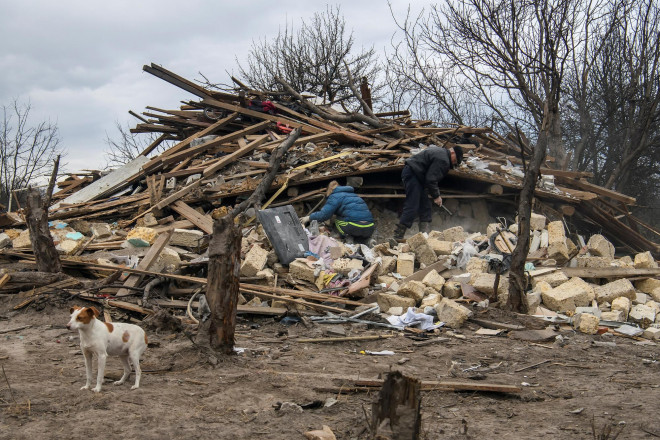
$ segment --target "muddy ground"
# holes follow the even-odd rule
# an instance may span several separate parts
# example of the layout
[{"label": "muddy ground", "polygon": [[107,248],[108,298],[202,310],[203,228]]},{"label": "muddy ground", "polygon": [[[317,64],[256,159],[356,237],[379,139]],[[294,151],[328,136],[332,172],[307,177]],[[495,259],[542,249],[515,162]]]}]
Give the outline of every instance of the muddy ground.
[{"label": "muddy ground", "polygon": [[[563,329],[564,346],[555,342],[533,343],[514,340],[504,336],[475,336],[476,325],[467,325],[456,336],[441,329],[435,337],[445,337],[449,340],[420,347],[402,332],[384,340],[322,344],[296,342],[303,337],[320,337],[329,332],[323,325],[283,324],[269,318],[239,318],[237,346],[246,350],[238,356],[210,358],[199,351],[185,334],[148,330],[150,345],[142,360],[143,374],[141,389],[131,391],[133,376],[121,387],[110,383],[120,376],[121,364],[117,358],[109,358],[103,392],[80,391],[86,376],[77,333],[69,332],[65,326],[72,303],[62,298],[14,312],[12,308],[20,301],[10,295],[0,297],[0,362],[7,377],[0,377],[0,439],[66,438],[215,439],[304,439],[303,432],[328,425],[340,440],[369,438],[367,422],[376,393],[346,395],[317,389],[339,386],[349,378],[374,378],[393,369],[426,381],[470,381],[469,375],[483,382],[523,385],[521,394],[434,391],[422,392],[423,439],[560,439],[592,439],[608,428],[623,429],[619,439],[660,438],[659,401],[660,367],[658,346],[615,336],[587,336]],[[487,318],[539,328],[544,326],[531,318],[521,320],[494,309],[484,314]],[[302,405],[314,402],[331,403],[335,404],[296,412],[277,410],[278,402],[292,402]],[[357,325],[342,325],[347,336],[390,333]],[[372,356],[359,353],[363,350],[394,350],[394,356]],[[517,372],[521,368],[544,361],[543,365]],[[598,346],[593,342],[615,342],[615,346]],[[4,332],[28,324],[30,328]]]}]

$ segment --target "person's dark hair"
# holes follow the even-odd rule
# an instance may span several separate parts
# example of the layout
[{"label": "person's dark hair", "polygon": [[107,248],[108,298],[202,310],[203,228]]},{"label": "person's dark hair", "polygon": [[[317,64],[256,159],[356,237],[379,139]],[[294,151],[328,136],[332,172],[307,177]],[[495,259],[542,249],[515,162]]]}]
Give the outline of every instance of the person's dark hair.
[{"label": "person's dark hair", "polygon": [[455,146],[453,147],[455,152],[457,161],[456,165],[458,165],[462,162],[463,154],[463,148],[460,146]]}]

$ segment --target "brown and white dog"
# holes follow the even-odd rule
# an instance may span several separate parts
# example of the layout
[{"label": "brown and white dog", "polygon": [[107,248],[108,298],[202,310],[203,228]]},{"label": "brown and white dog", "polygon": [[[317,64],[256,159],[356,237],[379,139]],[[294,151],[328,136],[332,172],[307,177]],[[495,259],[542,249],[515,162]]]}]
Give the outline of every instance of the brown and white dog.
[{"label": "brown and white dog", "polygon": [[124,371],[123,375],[119,381],[114,382],[115,386],[123,384],[130,375],[132,362],[136,376],[135,383],[130,389],[138,389],[141,377],[141,371],[139,363],[140,357],[147,348],[147,337],[143,329],[136,325],[124,323],[107,323],[96,319],[100,312],[94,307],[72,307],[70,310],[71,316],[67,329],[79,331],[81,348],[85,359],[86,375],[86,385],[80,388],[84,390],[90,388],[92,376],[92,355],[96,354],[98,361],[98,369],[96,386],[92,391],[101,392],[107,355],[118,355],[123,363]]}]

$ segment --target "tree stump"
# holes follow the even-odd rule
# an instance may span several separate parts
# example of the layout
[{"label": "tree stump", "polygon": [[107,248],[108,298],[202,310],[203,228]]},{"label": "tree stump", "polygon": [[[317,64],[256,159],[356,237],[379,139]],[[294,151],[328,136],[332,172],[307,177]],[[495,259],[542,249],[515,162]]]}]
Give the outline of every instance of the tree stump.
[{"label": "tree stump", "polygon": [[235,225],[233,216],[226,215],[214,221],[213,233],[209,246],[208,279],[207,290],[207,299],[211,312],[209,329],[210,347],[228,354],[233,354],[236,316],[239,292],[240,253],[242,236],[239,228]]},{"label": "tree stump", "polygon": [[421,399],[421,384],[418,380],[404,376],[399,372],[390,372],[381,389],[378,401],[372,405],[372,438],[398,440],[418,440],[421,432],[421,417],[420,413]]},{"label": "tree stump", "polygon": [[48,210],[38,190],[34,188],[29,188],[27,197],[26,212],[26,220],[30,234],[30,238],[35,258],[38,271],[43,272],[57,273],[62,271],[60,259],[52,239],[48,225]]}]

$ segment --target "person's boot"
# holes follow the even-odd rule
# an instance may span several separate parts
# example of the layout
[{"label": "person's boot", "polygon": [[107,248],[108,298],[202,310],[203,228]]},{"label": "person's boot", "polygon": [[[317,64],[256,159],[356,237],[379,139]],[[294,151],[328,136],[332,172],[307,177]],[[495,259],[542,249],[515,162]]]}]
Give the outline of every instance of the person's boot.
[{"label": "person's boot", "polygon": [[394,234],[393,235],[395,240],[403,240],[407,228],[405,225],[401,224],[397,224],[394,230]]},{"label": "person's boot", "polygon": [[431,231],[431,223],[429,222],[420,222],[419,225],[419,232],[428,233],[432,232]]}]

